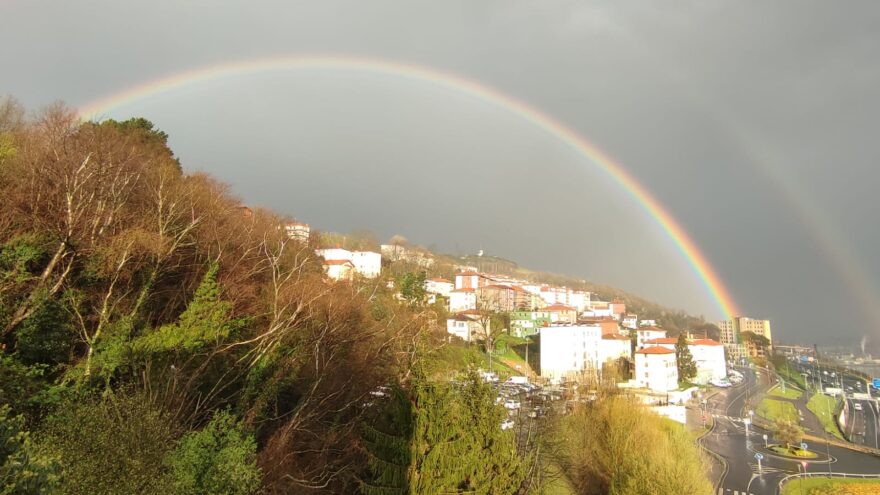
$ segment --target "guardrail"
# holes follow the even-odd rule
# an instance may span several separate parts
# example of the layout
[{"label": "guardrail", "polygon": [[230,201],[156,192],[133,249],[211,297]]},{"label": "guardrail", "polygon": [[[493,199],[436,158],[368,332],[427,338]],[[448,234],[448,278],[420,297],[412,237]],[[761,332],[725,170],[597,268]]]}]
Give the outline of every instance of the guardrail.
[{"label": "guardrail", "polygon": [[863,474],[841,473],[822,473],[818,472],[812,473],[809,472],[805,473],[799,473],[786,476],[780,480],[776,491],[777,495],[781,494],[783,488],[785,484],[790,482],[795,479],[802,478],[830,478],[853,479],[876,479],[880,480],[880,474]]}]

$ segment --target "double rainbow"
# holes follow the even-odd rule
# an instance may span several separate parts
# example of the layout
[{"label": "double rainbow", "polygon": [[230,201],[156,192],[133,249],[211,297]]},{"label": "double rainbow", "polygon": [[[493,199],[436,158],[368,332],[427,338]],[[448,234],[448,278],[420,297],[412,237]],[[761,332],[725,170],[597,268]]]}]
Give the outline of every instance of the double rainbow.
[{"label": "double rainbow", "polygon": [[679,224],[657,200],[623,168],[597,147],[586,140],[569,127],[529,104],[475,81],[427,67],[378,59],[341,56],[279,56],[245,60],[207,66],[174,74],[146,82],[89,103],[79,113],[85,119],[97,118],[112,109],[154,95],[185,86],[236,75],[276,71],[303,70],[319,70],[352,71],[383,74],[448,88],[500,107],[528,121],[554,136],[597,165],[625,190],[651,218],[659,224],[685,258],[726,319],[739,313],[737,305],[711,265],[693,241]]}]

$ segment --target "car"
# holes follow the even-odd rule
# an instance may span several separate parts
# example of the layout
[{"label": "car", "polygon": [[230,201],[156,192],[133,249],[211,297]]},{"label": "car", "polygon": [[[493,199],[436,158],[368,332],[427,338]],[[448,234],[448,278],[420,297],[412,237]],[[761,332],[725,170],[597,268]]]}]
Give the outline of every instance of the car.
[{"label": "car", "polygon": [[505,430],[509,429],[513,427],[515,423],[512,419],[505,419],[501,424],[501,430]]},{"label": "car", "polygon": [[506,409],[513,410],[520,409],[521,405],[519,401],[511,400],[507,400],[509,401],[504,402],[504,406]]},{"label": "car", "polygon": [[855,403],[854,404],[854,409],[857,411],[862,411],[863,409],[862,404],[857,402]]}]

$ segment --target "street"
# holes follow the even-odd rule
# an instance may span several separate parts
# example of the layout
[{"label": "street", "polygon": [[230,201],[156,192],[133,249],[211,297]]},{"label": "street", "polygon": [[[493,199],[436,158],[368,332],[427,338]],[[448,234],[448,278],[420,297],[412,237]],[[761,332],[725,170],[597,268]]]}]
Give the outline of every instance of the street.
[{"label": "street", "polygon": [[[765,371],[740,368],[744,376],[743,382],[738,386],[721,390],[707,401],[707,410],[715,420],[712,428],[700,441],[701,445],[710,452],[722,458],[724,462],[716,463],[712,472],[718,494],[735,494],[775,495],[781,479],[789,474],[794,474],[804,469],[809,472],[828,472],[862,474],[880,474],[880,458],[832,445],[810,445],[809,449],[819,455],[816,459],[802,461],[778,456],[766,450],[764,436],[767,435],[768,442],[773,443],[772,433],[755,425],[747,425],[743,417],[749,415],[745,408],[750,397],[765,392],[776,380]],[[869,407],[866,403],[864,412],[872,417],[872,424],[876,426],[877,410],[866,411]],[[803,417],[813,416],[802,404],[797,404]],[[755,454],[762,456],[760,470]],[[870,432],[876,436],[876,427]]]}]

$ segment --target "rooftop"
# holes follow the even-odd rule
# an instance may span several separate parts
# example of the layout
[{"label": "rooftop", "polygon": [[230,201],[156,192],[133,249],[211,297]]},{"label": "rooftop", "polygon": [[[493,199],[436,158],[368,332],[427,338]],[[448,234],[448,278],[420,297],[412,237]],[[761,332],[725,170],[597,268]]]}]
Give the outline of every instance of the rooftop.
[{"label": "rooftop", "polygon": [[654,354],[674,354],[675,352],[674,350],[663,347],[657,346],[653,346],[651,347],[647,347],[640,350],[636,351],[636,354],[647,354],[645,355]]}]

